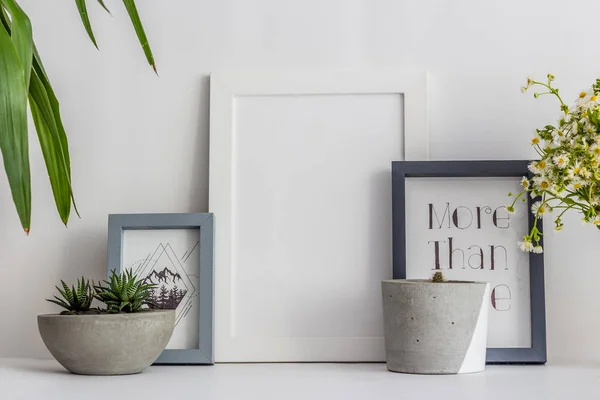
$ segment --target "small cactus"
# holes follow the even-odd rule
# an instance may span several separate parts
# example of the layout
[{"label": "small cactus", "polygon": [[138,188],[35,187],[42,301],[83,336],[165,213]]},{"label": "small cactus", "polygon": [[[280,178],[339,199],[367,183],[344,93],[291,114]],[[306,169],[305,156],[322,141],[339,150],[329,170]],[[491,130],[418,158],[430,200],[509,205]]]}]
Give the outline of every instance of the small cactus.
[{"label": "small cactus", "polygon": [[436,283],[441,283],[445,280],[442,272],[440,271],[436,271],[433,275],[431,279],[431,282]]}]

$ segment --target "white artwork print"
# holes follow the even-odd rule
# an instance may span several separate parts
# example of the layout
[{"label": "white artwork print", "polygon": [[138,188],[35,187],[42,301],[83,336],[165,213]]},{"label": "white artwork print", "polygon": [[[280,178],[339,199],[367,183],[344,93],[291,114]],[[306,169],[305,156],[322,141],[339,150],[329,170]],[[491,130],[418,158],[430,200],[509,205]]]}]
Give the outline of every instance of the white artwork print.
[{"label": "white artwork print", "polygon": [[124,230],[123,237],[122,266],[127,269],[131,269],[137,276],[144,279],[146,283],[152,283],[157,285],[150,296],[155,308],[176,309],[176,327],[166,349],[191,349],[198,348],[199,338],[199,285],[200,233],[199,229],[153,229],[151,230]]},{"label": "white artwork print", "polygon": [[528,206],[520,201],[516,206],[516,213],[510,215],[505,208],[512,200],[507,194],[520,192],[520,180],[516,178],[406,178],[406,270],[408,279],[428,279],[437,270],[441,270],[447,279],[491,282],[491,287],[488,338],[488,347],[505,348],[531,348],[530,277],[528,254],[521,251],[516,244],[528,231]]}]

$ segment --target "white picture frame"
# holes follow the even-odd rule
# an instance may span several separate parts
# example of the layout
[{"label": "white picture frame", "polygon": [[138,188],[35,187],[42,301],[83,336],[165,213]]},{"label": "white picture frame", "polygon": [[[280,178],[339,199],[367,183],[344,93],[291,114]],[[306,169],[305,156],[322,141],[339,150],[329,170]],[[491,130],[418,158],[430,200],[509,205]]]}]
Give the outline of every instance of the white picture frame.
[{"label": "white picture frame", "polygon": [[[391,160],[428,160],[427,72],[419,70],[371,70],[358,72],[301,72],[215,73],[211,75],[209,208],[217,222],[215,234],[215,362],[334,362],[385,361],[380,299],[380,280],[391,278]],[[260,195],[272,189],[279,194],[278,183],[291,182],[286,177],[309,191],[311,182],[315,182],[313,198],[336,199],[349,191],[340,208],[350,216],[329,219],[327,214],[341,211],[334,199],[306,209],[315,220],[313,225],[297,220],[298,226],[291,233],[289,209],[302,204],[291,188],[289,201],[277,200],[284,210],[279,233],[273,232],[275,211],[268,208]],[[344,143],[332,150],[332,158],[309,172],[294,166],[296,174],[286,172],[287,156],[296,156],[296,146],[307,166],[315,159],[310,149],[323,150],[322,146],[310,147],[294,131],[311,136],[311,129],[297,128],[297,122],[316,120],[315,130],[332,128],[320,133]],[[364,178],[377,175],[377,187],[369,187],[357,177],[353,182],[352,168],[354,164],[366,166],[357,174]],[[359,261],[351,261],[344,242],[349,228],[356,229],[352,237]],[[330,168],[332,176],[345,176],[335,186],[319,176],[319,168]],[[372,219],[366,214],[364,197],[368,196],[380,205]],[[310,114],[290,121],[285,116],[296,108]],[[360,162],[350,162],[344,156],[353,152],[360,152]],[[324,246],[318,246],[320,234],[324,239],[341,237]],[[285,160],[269,167],[269,157]],[[345,131],[356,133],[356,142],[351,142]],[[366,242],[375,243],[376,251],[364,248]],[[273,187],[267,189],[260,185],[272,180]],[[336,276],[344,277],[347,270],[350,277],[338,282]],[[272,235],[276,243],[260,240]],[[332,123],[327,120],[327,109],[332,111]],[[394,148],[387,152],[386,141]],[[374,143],[372,151],[365,143]],[[253,205],[257,214],[251,215]],[[353,225],[348,220],[360,221]]]}]

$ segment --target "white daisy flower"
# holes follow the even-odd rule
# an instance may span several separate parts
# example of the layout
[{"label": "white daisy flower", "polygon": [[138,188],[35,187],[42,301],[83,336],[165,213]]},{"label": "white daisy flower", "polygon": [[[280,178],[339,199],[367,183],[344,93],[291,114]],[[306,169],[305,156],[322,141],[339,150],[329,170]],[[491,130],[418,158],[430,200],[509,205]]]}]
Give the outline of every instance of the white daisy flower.
[{"label": "white daisy flower", "polygon": [[541,138],[538,136],[534,136],[530,141],[531,144],[534,145],[539,145],[541,142]]},{"label": "white daisy flower", "polygon": [[595,215],[593,219],[591,219],[591,223],[596,226],[600,226],[600,217],[599,215]]},{"label": "white daisy flower", "polygon": [[532,252],[536,254],[540,254],[543,253],[543,249],[540,245],[536,245],[533,249]]},{"label": "white daisy flower", "polygon": [[592,152],[596,158],[600,158],[600,146],[598,143],[598,136],[596,139],[596,143],[593,144],[590,148],[590,152]]},{"label": "white daisy flower", "polygon": [[593,87],[588,89],[585,89],[580,92],[575,102],[575,105],[578,106],[586,105],[590,103],[594,103],[597,101],[597,97],[594,93]]},{"label": "white daisy flower", "polygon": [[533,78],[530,76],[528,76],[526,81],[526,85],[522,87],[526,90],[533,86],[534,82]]},{"label": "white daisy flower", "polygon": [[581,165],[579,161],[576,161],[572,167],[567,170],[568,175],[570,179],[572,179],[581,173]]},{"label": "white daisy flower", "polygon": [[553,134],[553,139],[551,142],[547,143],[547,147],[551,149],[561,145],[563,141],[567,140],[566,139],[566,134],[561,130],[559,130]]},{"label": "white daisy flower", "polygon": [[[595,134],[595,127],[587,118],[582,120],[584,122],[580,124],[581,128],[583,128],[584,132],[588,133],[589,134]],[[595,103],[590,103],[588,104],[593,104],[593,107],[597,106],[597,104]]]},{"label": "white daisy flower", "polygon": [[576,178],[572,180],[569,185],[568,188],[570,191],[577,191],[581,189],[585,186],[585,182],[578,178]]},{"label": "white daisy flower", "polygon": [[521,185],[522,185],[524,189],[528,189],[529,188],[531,183],[530,182],[527,178],[528,177],[522,177],[521,181]]},{"label": "white daisy flower", "polygon": [[582,101],[587,98],[590,94],[591,93],[593,93],[593,90],[584,89],[586,90],[582,90],[579,95],[577,100],[576,100],[577,102]]},{"label": "white daisy flower", "polygon": [[527,241],[519,242],[517,243],[522,251],[527,252],[532,252],[534,248],[533,244],[529,241],[525,240]]},{"label": "white daisy flower", "polygon": [[536,162],[531,162],[528,166],[529,171],[533,173],[534,174],[539,174],[543,171],[539,169]]},{"label": "white daisy flower", "polygon": [[563,169],[567,167],[569,163],[569,159],[568,155],[564,154],[561,154],[554,157],[553,160],[554,163],[558,168]]},{"label": "white daisy flower", "polygon": [[536,201],[531,207],[531,211],[537,218],[542,219],[543,215],[547,214],[549,210],[547,209],[549,208],[547,205],[542,203],[541,201]]},{"label": "white daisy flower", "polygon": [[542,175],[539,175],[533,178],[533,182],[536,188],[538,188],[542,190],[546,190],[550,189],[551,185],[550,180],[546,177]]}]

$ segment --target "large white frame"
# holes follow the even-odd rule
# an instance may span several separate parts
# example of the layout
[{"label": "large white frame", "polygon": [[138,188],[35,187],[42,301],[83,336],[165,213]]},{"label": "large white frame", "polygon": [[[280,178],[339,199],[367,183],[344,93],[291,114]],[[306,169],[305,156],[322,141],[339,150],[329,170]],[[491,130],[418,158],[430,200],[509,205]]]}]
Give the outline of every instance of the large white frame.
[{"label": "large white frame", "polygon": [[235,230],[233,215],[233,168],[235,161],[233,143],[235,110],[234,101],[236,97],[247,96],[312,95],[398,94],[403,96],[404,112],[404,160],[428,160],[427,75],[426,71],[404,70],[370,70],[359,72],[316,72],[215,73],[211,75],[210,122],[210,177],[209,210],[214,213],[216,222],[215,239],[215,362],[304,361],[384,361],[383,337],[262,338],[235,337],[232,333],[232,327],[235,317],[232,313],[232,256],[236,250],[232,248],[232,236]]}]

